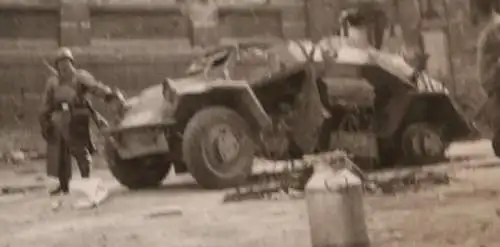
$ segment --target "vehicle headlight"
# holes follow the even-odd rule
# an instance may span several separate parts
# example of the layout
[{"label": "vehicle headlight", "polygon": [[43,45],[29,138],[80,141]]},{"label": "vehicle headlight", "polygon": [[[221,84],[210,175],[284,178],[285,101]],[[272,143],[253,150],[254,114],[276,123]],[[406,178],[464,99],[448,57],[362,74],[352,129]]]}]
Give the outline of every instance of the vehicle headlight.
[{"label": "vehicle headlight", "polygon": [[153,130],[142,130],[140,131],[135,131],[127,133],[124,134],[121,141],[129,147],[144,146],[154,145],[154,144],[158,142],[159,137],[161,137],[161,133],[157,131]]}]

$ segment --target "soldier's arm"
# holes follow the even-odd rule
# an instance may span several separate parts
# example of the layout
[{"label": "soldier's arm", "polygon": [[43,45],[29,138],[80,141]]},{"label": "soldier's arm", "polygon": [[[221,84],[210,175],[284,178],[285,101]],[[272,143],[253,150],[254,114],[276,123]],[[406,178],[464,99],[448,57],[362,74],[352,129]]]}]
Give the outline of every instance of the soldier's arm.
[{"label": "soldier's arm", "polygon": [[114,93],[111,89],[111,88],[106,85],[102,83],[97,81],[90,73],[84,70],[79,70],[78,73],[78,81],[83,84],[83,85],[87,90],[90,93],[108,102],[116,98],[115,94]]},{"label": "soldier's arm", "polygon": [[483,59],[484,59],[485,45],[487,34],[487,29],[483,30],[482,30],[477,41],[476,48],[476,53],[477,79],[481,82],[479,83],[483,83],[484,77],[483,72],[484,74],[485,68],[484,69],[485,63]]},{"label": "soldier's arm", "polygon": [[[478,72],[478,79],[481,83],[486,91],[491,91],[496,84],[494,79],[498,72],[498,55],[497,49],[500,44],[500,40],[496,34],[498,26],[494,26],[487,28],[483,31],[482,36],[478,45],[478,52],[477,60]],[[488,94],[493,92],[487,92]]]},{"label": "soldier's arm", "polygon": [[93,120],[95,124],[99,125],[101,121],[101,120],[105,119],[103,115],[98,112],[94,107],[91,101],[87,99],[85,103],[89,110],[90,110],[91,114],[92,122]]}]

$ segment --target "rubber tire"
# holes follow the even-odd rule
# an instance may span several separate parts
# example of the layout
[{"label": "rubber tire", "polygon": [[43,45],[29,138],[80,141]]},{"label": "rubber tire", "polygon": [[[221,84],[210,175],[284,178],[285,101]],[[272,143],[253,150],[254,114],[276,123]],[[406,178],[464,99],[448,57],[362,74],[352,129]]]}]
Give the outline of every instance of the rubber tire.
[{"label": "rubber tire", "polygon": [[[407,126],[404,131],[401,137],[401,149],[403,153],[403,161],[408,164],[413,165],[424,165],[439,162],[445,161],[445,152],[449,143],[445,142],[442,136],[438,130],[430,125],[424,122],[425,123],[414,123]],[[422,156],[412,152],[408,150],[407,146],[412,144],[408,143],[410,137],[415,135],[419,133],[426,132],[431,133],[439,137],[439,141],[441,142],[441,147],[440,154],[435,156]]]},{"label": "rubber tire", "polygon": [[500,157],[500,130],[496,130],[494,134],[492,140],[492,147],[494,152],[497,157]]},{"label": "rubber tire", "polygon": [[[111,173],[117,180],[121,184],[131,190],[134,190],[159,187],[173,165],[168,160],[166,155],[155,155],[127,160],[123,160],[118,156],[117,152],[109,142],[105,142],[105,147],[106,159]],[[148,161],[145,159],[151,159]]]},{"label": "rubber tire", "polygon": [[[184,131],[182,144],[183,158],[191,174],[200,186],[206,189],[221,189],[234,186],[246,180],[251,173],[255,152],[255,145],[251,137],[251,131],[249,126],[245,120],[236,112],[228,108],[220,106],[212,106],[201,110],[194,115],[189,121]],[[240,135],[240,149],[238,157],[230,165],[235,168],[230,170],[230,174],[220,174],[212,169],[209,161],[207,161],[205,153],[212,149],[203,147],[210,129],[220,123],[228,124],[235,134]]]}]

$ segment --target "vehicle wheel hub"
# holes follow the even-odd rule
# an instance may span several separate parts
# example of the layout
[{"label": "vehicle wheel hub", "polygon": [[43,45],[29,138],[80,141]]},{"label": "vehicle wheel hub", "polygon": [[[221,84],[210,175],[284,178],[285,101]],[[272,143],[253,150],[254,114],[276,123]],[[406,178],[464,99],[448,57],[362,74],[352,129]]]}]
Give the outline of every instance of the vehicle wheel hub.
[{"label": "vehicle wheel hub", "polygon": [[440,137],[433,133],[426,132],[422,132],[412,136],[411,141],[410,139],[412,152],[416,155],[421,157],[425,156],[430,157],[439,156],[442,151],[443,145],[441,141]]},{"label": "vehicle wheel hub", "polygon": [[235,134],[229,126],[225,125],[220,125],[213,128],[211,132],[211,140],[214,140],[215,149],[222,162],[225,163],[229,162],[237,158],[240,151],[240,146],[239,141]]},{"label": "vehicle wheel hub", "polygon": [[435,156],[440,155],[442,148],[442,143],[439,136],[437,136],[434,134],[428,133],[423,136],[422,141],[423,150],[426,155],[431,157]]},{"label": "vehicle wheel hub", "polygon": [[420,137],[419,139],[418,135],[416,135],[412,137],[410,141],[411,141],[411,151],[415,154],[419,156],[422,156],[423,154],[420,143]]}]

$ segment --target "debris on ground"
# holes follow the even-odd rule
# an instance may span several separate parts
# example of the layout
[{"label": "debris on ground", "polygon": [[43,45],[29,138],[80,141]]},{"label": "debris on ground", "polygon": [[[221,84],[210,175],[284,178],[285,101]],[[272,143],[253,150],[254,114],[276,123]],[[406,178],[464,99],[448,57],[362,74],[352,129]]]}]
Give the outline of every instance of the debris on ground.
[{"label": "debris on ground", "polygon": [[171,216],[179,216],[183,214],[182,210],[180,208],[174,207],[169,207],[165,208],[161,208],[152,212],[147,213],[144,217],[150,219],[158,218],[162,217]]},{"label": "debris on ground", "polygon": [[0,189],[0,196],[2,195],[6,195],[22,193],[26,193],[34,191],[39,190],[45,189],[45,185],[37,184],[33,185],[17,186],[2,186]]},{"label": "debris on ground", "polygon": [[335,169],[347,168],[357,174],[365,184],[368,189],[374,190],[374,186],[368,179],[368,178],[361,169],[347,158],[348,156],[345,152],[337,150],[332,152],[328,152],[318,155],[305,157],[298,165],[296,161],[290,161],[289,164],[282,169],[274,169],[271,171],[265,171],[254,174],[248,179],[246,184],[237,187],[225,195],[223,202],[239,201],[257,199],[265,199],[292,198],[297,198],[301,196],[306,184],[314,173],[314,167],[317,162],[326,162]]},{"label": "debris on ground", "polygon": [[385,179],[381,178],[377,179],[374,181],[380,189],[383,194],[392,194],[410,191],[419,191],[432,186],[441,185],[449,185],[452,179],[450,175],[446,172],[420,171],[413,171],[400,174],[393,174],[395,175]]},{"label": "debris on ground", "polygon": [[0,161],[6,164],[17,165],[24,164],[31,161],[35,161],[45,159],[46,157],[45,153],[35,150],[21,149],[17,149],[19,150],[11,150],[5,151],[0,153]]},{"label": "debris on ground", "polygon": [[96,208],[105,202],[109,197],[109,192],[100,179],[94,178],[89,179],[74,179],[70,185],[71,189],[71,193],[67,195],[63,195],[57,196],[55,200],[52,203],[52,210],[56,211],[67,205],[72,209],[81,210],[88,209],[92,209]]},{"label": "debris on ground", "polygon": [[19,150],[14,150],[16,151],[10,151],[4,154],[3,157],[6,163],[11,164],[21,164],[26,162],[27,160],[26,154],[23,152]]},{"label": "debris on ground", "polygon": [[246,184],[238,186],[224,196],[223,202],[230,202],[257,199],[266,199],[275,200],[283,197],[294,198],[304,190],[305,185],[311,176],[312,176],[313,170],[312,166],[306,165],[299,168],[287,167],[282,171],[266,171],[254,174],[248,179]]},{"label": "debris on ground", "polygon": [[102,204],[105,200],[109,198],[109,193],[108,189],[100,179],[94,178],[87,179],[76,179],[73,181],[71,181],[71,187],[77,194],[84,195],[77,198],[77,199],[73,206],[76,209],[87,209],[94,208]]},{"label": "debris on ground", "polygon": [[73,204],[73,208],[78,210],[89,209],[95,208],[98,206],[95,203],[85,199],[81,199],[79,200],[78,200]]},{"label": "debris on ground", "polygon": [[287,198],[300,198],[304,188],[314,171],[314,167],[317,162],[325,162],[332,166],[335,170],[343,168],[347,168],[358,176],[359,176],[363,183],[365,193],[374,194],[390,194],[401,193],[409,191],[418,191],[436,185],[448,185],[451,181],[451,177],[447,172],[437,171],[413,170],[408,172],[400,173],[395,172],[384,178],[379,177],[374,178],[366,173],[358,166],[350,160],[345,152],[336,150],[338,151],[330,152],[305,158],[299,166],[294,165],[295,163],[291,161],[291,165],[286,166],[282,169],[276,169],[255,173],[248,179],[246,183],[239,186],[226,193],[223,199],[223,203],[250,200],[263,200],[261,199],[273,200]]},{"label": "debris on ground", "polygon": [[53,211],[57,211],[62,207],[63,203],[61,200],[56,200],[51,203],[51,208]]}]

